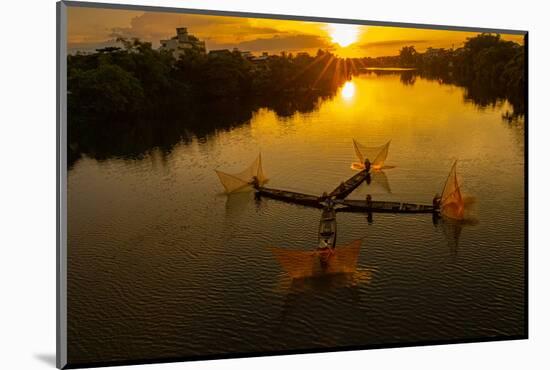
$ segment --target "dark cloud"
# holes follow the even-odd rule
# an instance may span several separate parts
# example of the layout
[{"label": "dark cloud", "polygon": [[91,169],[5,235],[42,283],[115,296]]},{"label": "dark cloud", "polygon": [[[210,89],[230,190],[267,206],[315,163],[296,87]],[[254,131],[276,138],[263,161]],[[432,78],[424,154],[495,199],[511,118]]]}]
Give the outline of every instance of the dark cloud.
[{"label": "dark cloud", "polygon": [[386,47],[390,47],[394,46],[399,47],[406,45],[408,46],[412,45],[423,44],[428,42],[428,40],[383,40],[385,41],[380,41],[363,43],[358,45],[358,47],[363,48],[371,48]]},{"label": "dark cloud", "polygon": [[277,29],[268,27],[256,27],[252,26],[245,20],[241,18],[231,17],[207,16],[200,15],[156,13],[147,12],[139,16],[132,18],[129,27],[121,27],[113,28],[110,37],[138,38],[147,41],[153,42],[154,46],[158,44],[159,40],[168,38],[174,36],[176,27],[188,27],[190,34],[195,34],[205,40],[215,39],[210,34],[216,34],[222,37],[230,37],[238,41],[252,37],[280,33]]},{"label": "dark cloud", "polygon": [[319,36],[311,35],[307,35],[285,35],[284,36],[276,35],[270,38],[262,38],[241,42],[236,46],[243,50],[257,51],[268,50],[299,50],[319,48],[328,48],[332,45],[326,40]]},{"label": "dark cloud", "polygon": [[193,34],[193,29],[198,30],[214,25],[219,26],[230,26],[237,27],[243,21],[238,18],[193,15],[189,14],[175,14],[147,12],[139,16],[132,18],[129,27],[122,27],[112,28],[111,37],[115,37],[137,38],[155,43],[162,39],[174,36],[176,27],[188,27]]}]

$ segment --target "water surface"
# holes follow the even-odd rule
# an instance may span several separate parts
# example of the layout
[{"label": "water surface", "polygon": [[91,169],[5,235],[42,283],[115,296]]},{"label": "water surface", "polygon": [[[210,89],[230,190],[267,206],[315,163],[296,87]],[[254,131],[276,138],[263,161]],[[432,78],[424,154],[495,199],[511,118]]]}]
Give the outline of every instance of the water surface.
[{"label": "water surface", "polygon": [[[512,109],[506,101],[482,108],[464,98],[464,88],[419,78],[403,81],[398,74],[369,74],[356,75],[330,99],[320,101],[315,109],[283,117],[266,108],[255,110],[244,124],[198,136],[191,132],[171,148],[154,148],[135,158],[109,156],[99,161],[85,156],[71,166],[68,181],[68,268],[69,362],[78,363],[282,350],[524,335],[524,122],[507,123],[501,116]],[[306,251],[315,247],[320,211],[269,200],[256,201],[251,193],[225,196],[213,169],[237,172],[251,163],[260,151],[270,186],[321,195],[355,173],[349,167],[354,158],[352,137],[366,145],[380,145],[392,139],[387,164],[396,166],[351,193],[350,198],[364,198],[368,192],[376,199],[430,203],[434,194],[440,191],[453,161],[457,158],[465,192],[476,197],[475,222],[465,226],[445,222],[433,223],[430,215],[375,215],[372,224],[361,214],[338,214],[338,245],[360,239],[364,240],[354,278],[332,277],[302,282],[289,282],[268,249],[273,246]]]}]

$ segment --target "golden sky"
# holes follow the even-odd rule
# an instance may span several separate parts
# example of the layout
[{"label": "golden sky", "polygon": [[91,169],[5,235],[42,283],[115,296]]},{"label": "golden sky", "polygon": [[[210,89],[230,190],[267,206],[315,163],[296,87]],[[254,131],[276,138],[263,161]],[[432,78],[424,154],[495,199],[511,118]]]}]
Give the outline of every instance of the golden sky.
[{"label": "golden sky", "polygon": [[[449,31],[373,26],[334,24],[310,22],[248,18],[123,10],[68,7],[68,44],[69,52],[82,51],[92,51],[100,47],[114,45],[117,37],[136,37],[144,41],[152,42],[154,47],[159,47],[159,40],[175,36],[175,27],[187,27],[190,33],[205,41],[207,50],[239,48],[244,51],[278,53],[282,51],[293,52],[304,51],[314,54],[319,48],[331,50],[338,55],[344,57],[356,57],[394,55],[404,46],[414,45],[417,51],[423,52],[429,47],[441,48],[460,47],[467,37],[475,36],[477,32]],[[503,35],[504,39],[523,43],[523,35]]]}]

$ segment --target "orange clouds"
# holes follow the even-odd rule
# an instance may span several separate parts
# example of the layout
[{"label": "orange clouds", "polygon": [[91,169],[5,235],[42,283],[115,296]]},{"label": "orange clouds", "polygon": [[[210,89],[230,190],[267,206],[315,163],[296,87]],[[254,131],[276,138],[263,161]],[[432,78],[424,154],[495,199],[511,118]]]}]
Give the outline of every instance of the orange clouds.
[{"label": "orange clouds", "polygon": [[[115,45],[117,37],[136,38],[153,43],[153,47],[159,47],[159,40],[173,37],[176,27],[187,27],[190,33],[205,41],[208,50],[233,47],[254,52],[267,51],[271,53],[304,51],[313,53],[319,48],[330,49],[339,55],[350,57],[396,55],[401,47],[411,45],[422,51],[429,47],[460,47],[467,37],[475,36],[476,32],[449,31],[373,26],[354,26],[356,34],[349,44],[342,46],[335,43],[334,26],[326,23],[267,19],[235,17],[127,10],[101,9],[78,7],[68,7],[68,42],[69,52],[81,51],[92,51],[96,48]],[[503,35],[503,38],[521,42],[523,36],[515,35]]]}]

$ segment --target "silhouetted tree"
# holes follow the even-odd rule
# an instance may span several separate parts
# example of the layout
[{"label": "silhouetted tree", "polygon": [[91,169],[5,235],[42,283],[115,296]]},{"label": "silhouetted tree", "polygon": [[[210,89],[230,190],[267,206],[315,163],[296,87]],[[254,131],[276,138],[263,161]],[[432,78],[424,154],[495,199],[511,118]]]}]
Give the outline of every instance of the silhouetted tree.
[{"label": "silhouetted tree", "polygon": [[405,46],[400,50],[399,55],[399,59],[401,67],[414,67],[416,59],[416,55],[417,53],[414,46]]}]

